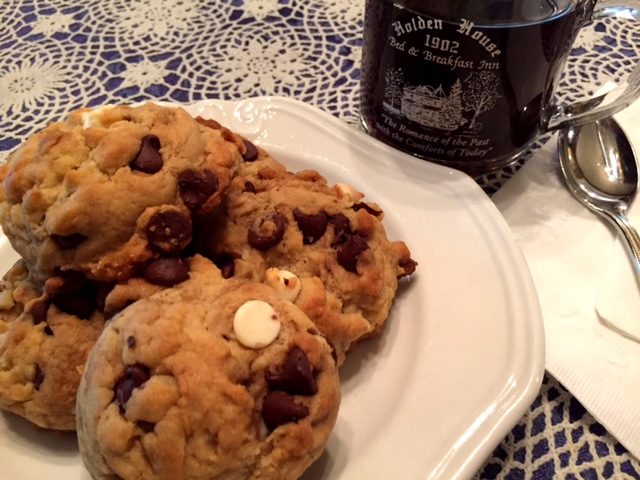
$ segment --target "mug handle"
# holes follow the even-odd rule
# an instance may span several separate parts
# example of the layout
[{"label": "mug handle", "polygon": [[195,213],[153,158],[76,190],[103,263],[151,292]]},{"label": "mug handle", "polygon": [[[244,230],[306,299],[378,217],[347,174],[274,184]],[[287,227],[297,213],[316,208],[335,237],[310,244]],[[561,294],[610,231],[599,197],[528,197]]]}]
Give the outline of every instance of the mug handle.
[{"label": "mug handle", "polygon": [[[564,106],[558,105],[552,105],[543,121],[543,129],[549,131],[589,122],[613,115],[635,102],[640,96],[640,62],[634,68],[624,83],[611,90],[589,99]],[[599,0],[590,18],[592,21],[605,18],[616,17],[635,20],[640,22],[640,0],[627,0],[623,6],[619,0]]]}]

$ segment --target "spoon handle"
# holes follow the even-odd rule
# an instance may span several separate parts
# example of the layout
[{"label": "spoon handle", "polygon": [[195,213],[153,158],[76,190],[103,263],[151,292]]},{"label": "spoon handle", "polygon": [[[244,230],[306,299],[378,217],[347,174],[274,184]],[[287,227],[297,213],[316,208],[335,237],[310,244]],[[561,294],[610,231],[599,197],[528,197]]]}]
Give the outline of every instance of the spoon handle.
[{"label": "spoon handle", "polygon": [[640,236],[634,226],[629,221],[626,216],[621,213],[611,213],[610,217],[614,223],[618,226],[623,234],[632,257],[638,279],[640,281]]}]

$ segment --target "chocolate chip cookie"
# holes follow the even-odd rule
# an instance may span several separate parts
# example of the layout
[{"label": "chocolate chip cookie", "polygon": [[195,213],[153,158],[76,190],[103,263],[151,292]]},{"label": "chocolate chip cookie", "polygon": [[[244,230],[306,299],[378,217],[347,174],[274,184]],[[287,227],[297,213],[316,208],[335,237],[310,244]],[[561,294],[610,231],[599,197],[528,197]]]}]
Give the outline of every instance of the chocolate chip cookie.
[{"label": "chocolate chip cookie", "polygon": [[[145,276],[136,276],[115,284],[88,280],[81,272],[65,271],[42,282],[34,278],[23,259],[18,261],[5,276],[0,291],[0,408],[18,414],[40,427],[59,430],[75,430],[75,401],[81,374],[89,352],[103,329],[106,320],[141,298],[146,298],[189,277],[187,264],[185,260],[161,258],[150,263]],[[162,275],[149,274],[154,264],[163,262]]]},{"label": "chocolate chip cookie", "polygon": [[197,121],[182,109],[149,104],[135,107],[126,106],[104,107],[96,110],[82,109],[71,114],[66,121],[51,124],[30,138],[14,152],[0,169],[0,223],[15,250],[44,278],[54,275],[58,269],[81,271],[93,279],[107,281],[121,280],[131,276],[140,264],[162,255],[177,254],[191,242],[193,217],[209,211],[219,204],[246,149],[242,140],[227,129],[217,129]]},{"label": "chocolate chip cookie", "polygon": [[40,427],[59,430],[75,430],[75,405],[77,389],[88,353],[104,327],[104,316],[96,307],[97,292],[92,284],[78,276],[73,277],[53,277],[42,283],[32,281],[21,260],[8,274],[9,278],[21,271],[20,280],[13,280],[13,288],[4,291],[13,291],[14,305],[0,310],[0,314],[5,330],[0,336],[0,408],[18,414]]},{"label": "chocolate chip cookie", "polygon": [[378,205],[364,202],[362,194],[345,184],[329,185],[326,179],[316,171],[290,172],[264,150],[257,148],[255,158],[242,164],[222,204],[198,228],[197,251],[214,261],[226,277],[243,278],[266,283],[287,292],[290,300],[303,310],[336,347],[340,365],[346,354],[359,339],[376,334],[387,318],[398,286],[398,279],[413,273],[417,265],[404,242],[388,240],[382,221],[384,214]]},{"label": "chocolate chip cookie", "polygon": [[336,362],[329,344],[303,312],[263,284],[237,279],[226,280],[212,263],[200,256],[189,259],[190,278],[178,285],[136,302],[111,319],[91,353],[81,381],[77,404],[78,439],[83,460],[94,479],[120,478],[125,479],[296,479],[322,452],[336,420],[340,399]]}]

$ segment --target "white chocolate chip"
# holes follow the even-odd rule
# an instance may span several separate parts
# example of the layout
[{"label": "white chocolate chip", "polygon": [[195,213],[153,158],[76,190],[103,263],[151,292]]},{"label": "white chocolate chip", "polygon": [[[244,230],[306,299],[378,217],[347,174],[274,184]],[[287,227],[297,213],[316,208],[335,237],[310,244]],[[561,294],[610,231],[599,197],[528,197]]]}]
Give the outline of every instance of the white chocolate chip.
[{"label": "white chocolate chip", "polygon": [[115,105],[106,105],[82,114],[83,127],[85,130],[93,126],[102,126],[100,118],[104,110],[111,109],[115,107]]},{"label": "white chocolate chip", "polygon": [[265,273],[265,279],[264,283],[274,289],[279,296],[293,303],[299,295],[301,287],[300,279],[293,273],[289,271],[276,268],[268,268]]},{"label": "white chocolate chip", "polygon": [[257,300],[252,300],[241,305],[236,312],[234,317],[233,326],[236,337],[241,344],[249,348],[262,348],[270,344],[277,338],[280,331],[281,325],[278,315],[271,305],[263,301]]},{"label": "white chocolate chip", "polygon": [[359,192],[349,185],[345,183],[337,183],[335,186],[339,194],[340,195],[350,199],[354,202],[360,201],[365,196]]},{"label": "white chocolate chip", "polygon": [[13,291],[8,288],[7,289],[0,291],[0,310],[9,310],[15,306],[15,303],[13,295]]}]

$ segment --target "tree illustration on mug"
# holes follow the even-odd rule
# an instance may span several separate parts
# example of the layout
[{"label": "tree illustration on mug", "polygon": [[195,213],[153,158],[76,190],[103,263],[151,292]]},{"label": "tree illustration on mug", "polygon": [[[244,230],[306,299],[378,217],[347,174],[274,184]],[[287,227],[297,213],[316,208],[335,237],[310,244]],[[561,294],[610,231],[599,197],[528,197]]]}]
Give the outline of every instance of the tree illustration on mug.
[{"label": "tree illustration on mug", "polygon": [[494,107],[496,102],[496,99],[500,97],[497,92],[498,79],[496,75],[490,72],[483,71],[481,72],[472,72],[464,81],[466,89],[463,94],[463,99],[465,106],[465,110],[474,112],[468,128],[479,130],[482,125],[475,122],[478,115]]},{"label": "tree illustration on mug", "polygon": [[386,82],[384,95],[390,102],[390,106],[395,109],[399,109],[400,108],[403,96],[404,78],[402,70],[401,68],[395,69],[388,68],[385,73],[385,82]]}]

